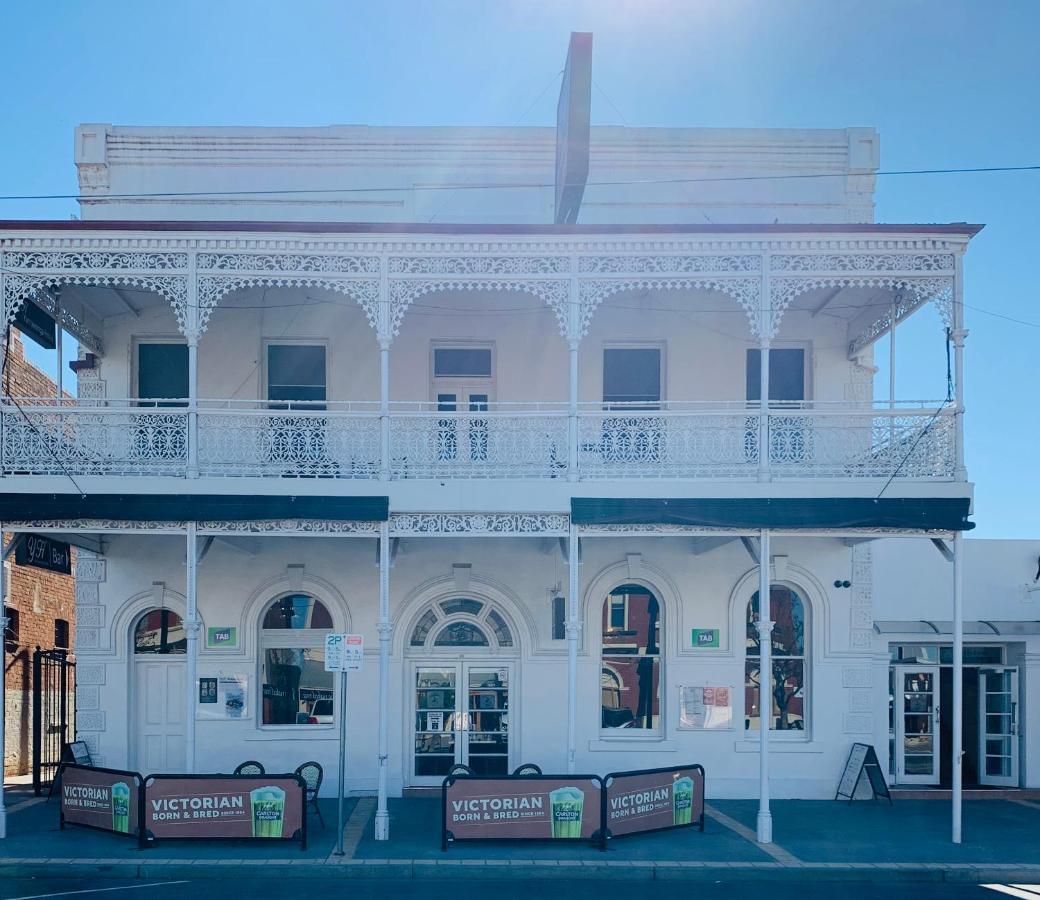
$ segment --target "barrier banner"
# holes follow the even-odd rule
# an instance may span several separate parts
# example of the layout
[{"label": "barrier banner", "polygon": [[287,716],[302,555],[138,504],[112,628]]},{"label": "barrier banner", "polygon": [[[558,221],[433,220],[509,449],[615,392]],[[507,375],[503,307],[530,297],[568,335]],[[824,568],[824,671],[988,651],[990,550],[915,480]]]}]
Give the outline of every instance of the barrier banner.
[{"label": "barrier banner", "polygon": [[111,832],[136,836],[138,832],[140,792],[143,779],[139,774],[128,771],[91,767],[70,763],[63,763],[60,774],[60,825],[72,824]]},{"label": "barrier banner", "polygon": [[564,839],[598,840],[601,832],[602,800],[602,782],[596,775],[533,775],[490,777],[461,775],[446,777],[442,789],[442,848],[447,849],[448,842],[457,840]]},{"label": "barrier banner", "polygon": [[704,771],[700,764],[647,770],[613,773],[604,778],[606,837],[612,837],[678,827],[697,825],[704,831]]},{"label": "barrier banner", "polygon": [[252,776],[216,775],[153,775],[146,778],[141,843],[155,839],[218,839],[299,840],[306,847],[305,783],[292,774]]}]

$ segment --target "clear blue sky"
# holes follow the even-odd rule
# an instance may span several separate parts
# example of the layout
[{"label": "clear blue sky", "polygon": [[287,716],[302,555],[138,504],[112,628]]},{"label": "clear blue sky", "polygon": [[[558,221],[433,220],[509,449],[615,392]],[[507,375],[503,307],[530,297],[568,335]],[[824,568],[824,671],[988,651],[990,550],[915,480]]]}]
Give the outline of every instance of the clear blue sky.
[{"label": "clear blue sky", "polygon": [[[1040,116],[1038,112],[1040,4],[1034,0],[592,0],[487,0],[483,2],[309,2],[178,0],[174,3],[5,0],[0,68],[5,97],[0,145],[0,194],[76,192],[72,133],[76,123],[248,125],[403,124],[513,125],[528,108],[522,124],[554,123],[555,88],[530,105],[560,69],[570,30],[595,32],[593,123],[647,126],[823,127],[874,126],[881,132],[883,169],[1040,164]],[[967,257],[967,450],[970,475],[976,483],[976,536],[1040,537],[1037,459],[1040,448],[1040,413],[1035,409],[1040,321],[1033,263],[1040,253],[1040,173],[881,178],[877,193],[879,222],[985,222]],[[937,318],[930,309],[899,329],[899,394],[909,399],[944,396],[945,352]],[[0,217],[63,218],[77,211],[72,201],[0,203]],[[1010,322],[982,309],[1033,324]]]}]

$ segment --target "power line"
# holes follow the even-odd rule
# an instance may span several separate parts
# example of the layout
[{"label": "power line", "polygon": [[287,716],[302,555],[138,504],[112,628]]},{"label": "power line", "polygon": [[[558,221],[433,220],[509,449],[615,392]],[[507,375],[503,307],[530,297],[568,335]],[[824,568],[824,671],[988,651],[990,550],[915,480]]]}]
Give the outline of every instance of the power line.
[{"label": "power line", "polygon": [[[431,185],[425,184],[371,187],[206,191],[175,191],[88,195],[70,194],[0,195],[0,201],[80,200],[88,202],[127,199],[260,196],[279,196],[390,193],[429,191],[550,189],[555,187],[555,182],[488,182],[484,183]],[[812,172],[802,173],[662,179],[645,179],[589,181],[585,187],[598,187],[799,180],[827,178],[847,178],[848,172]],[[880,170],[873,173],[875,177],[984,174],[1040,171],[1040,164],[1031,165],[892,170]]]}]

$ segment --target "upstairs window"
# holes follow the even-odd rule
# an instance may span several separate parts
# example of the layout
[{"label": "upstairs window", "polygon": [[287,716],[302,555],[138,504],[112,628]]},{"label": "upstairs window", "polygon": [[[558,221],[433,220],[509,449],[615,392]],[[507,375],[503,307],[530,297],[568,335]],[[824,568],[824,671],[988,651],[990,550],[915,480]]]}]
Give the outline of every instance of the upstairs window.
[{"label": "upstairs window", "polygon": [[178,400],[182,403],[157,402],[146,405],[167,406],[184,406],[189,393],[188,350],[186,343],[170,341],[151,341],[137,343],[137,397],[143,401],[159,401]]},{"label": "upstairs window", "polygon": [[433,351],[434,359],[434,378],[490,378],[492,374],[492,349],[488,346],[436,346]]},{"label": "upstairs window", "polygon": [[608,347],[603,350],[603,399],[605,406],[636,407],[655,408],[662,400],[662,355],[660,347]]},{"label": "upstairs window", "polygon": [[[769,399],[771,403],[795,403],[806,400],[806,352],[804,348],[771,348],[769,352]],[[761,395],[761,351],[757,349],[748,349],[746,356],[746,399],[750,402],[759,402]]]},{"label": "upstairs window", "polygon": [[326,347],[321,344],[279,343],[268,343],[266,352],[267,378],[267,400],[272,401],[292,401],[305,402],[311,405],[322,403],[327,400],[327,360]]}]

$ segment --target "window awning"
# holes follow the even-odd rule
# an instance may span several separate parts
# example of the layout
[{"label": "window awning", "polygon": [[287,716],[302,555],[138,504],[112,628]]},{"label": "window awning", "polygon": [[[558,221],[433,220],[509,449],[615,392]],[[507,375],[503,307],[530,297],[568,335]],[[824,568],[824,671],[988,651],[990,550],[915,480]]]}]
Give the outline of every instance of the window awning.
[{"label": "window awning", "polygon": [[[985,635],[1022,636],[1040,634],[1040,621],[1000,621],[979,620],[963,622],[963,633],[967,635]],[[909,634],[926,636],[951,635],[953,630],[951,621],[918,620],[914,621],[878,620],[874,622],[874,631],[879,634]]]},{"label": "window awning", "polygon": [[968,531],[975,525],[968,521],[970,502],[967,498],[877,498],[571,498],[572,521],[579,525],[655,525],[666,524],[695,527],[786,530],[879,528],[930,531]]},{"label": "window awning", "polygon": [[82,519],[103,519],[137,521],[240,521],[302,519],[346,521],[387,521],[389,498],[385,496],[313,496],[186,494],[179,495],[159,494],[90,494],[86,495],[3,493],[0,497],[0,521],[64,521]]}]

